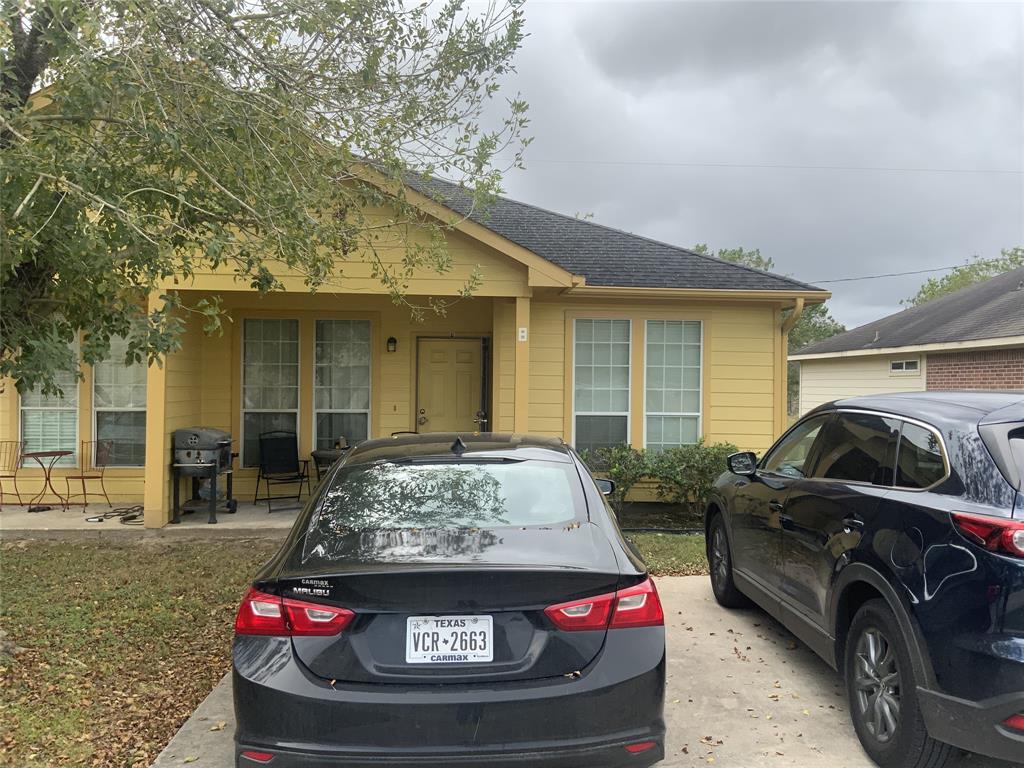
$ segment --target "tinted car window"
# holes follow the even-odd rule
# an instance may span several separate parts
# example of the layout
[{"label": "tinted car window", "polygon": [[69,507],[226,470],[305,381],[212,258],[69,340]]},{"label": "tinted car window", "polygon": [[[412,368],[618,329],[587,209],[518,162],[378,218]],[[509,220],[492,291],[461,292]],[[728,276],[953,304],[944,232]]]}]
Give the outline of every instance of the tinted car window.
[{"label": "tinted car window", "polygon": [[810,455],[813,444],[825,423],[829,419],[829,415],[822,415],[808,420],[798,425],[784,437],[777,447],[766,457],[762,470],[791,477],[805,477],[805,464]]},{"label": "tinted car window", "polygon": [[945,476],[946,471],[939,439],[935,433],[916,424],[904,423],[898,451],[896,475],[896,485],[908,488],[923,488],[933,485]]},{"label": "tinted car window", "polygon": [[579,477],[572,463],[528,460],[509,462],[384,462],[356,465],[339,470],[311,521],[309,536],[313,538],[349,531],[408,529],[448,529],[547,526],[580,520],[584,505]]},{"label": "tinted car window", "polygon": [[815,477],[886,485],[891,483],[892,476],[891,447],[899,428],[899,421],[872,414],[852,413],[840,413],[835,421],[830,424],[823,436],[819,460],[815,469]]}]

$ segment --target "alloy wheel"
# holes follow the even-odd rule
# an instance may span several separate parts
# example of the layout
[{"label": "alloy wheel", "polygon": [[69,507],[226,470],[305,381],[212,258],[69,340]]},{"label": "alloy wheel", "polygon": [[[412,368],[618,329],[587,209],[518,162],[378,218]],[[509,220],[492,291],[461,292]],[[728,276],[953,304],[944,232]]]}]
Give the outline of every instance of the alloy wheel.
[{"label": "alloy wheel", "polygon": [[728,546],[723,526],[719,523],[713,532],[711,550],[711,570],[717,585],[723,587],[728,584],[729,571],[730,567]]},{"label": "alloy wheel", "polygon": [[854,700],[867,732],[881,744],[889,743],[895,736],[900,724],[901,698],[901,682],[896,650],[883,633],[876,628],[868,628],[859,636],[856,648],[854,678]]}]

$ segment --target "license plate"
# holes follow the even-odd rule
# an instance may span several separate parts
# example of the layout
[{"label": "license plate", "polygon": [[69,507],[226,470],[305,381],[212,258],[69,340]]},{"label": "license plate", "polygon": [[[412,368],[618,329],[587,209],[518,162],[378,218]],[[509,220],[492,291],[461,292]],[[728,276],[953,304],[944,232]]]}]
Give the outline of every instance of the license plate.
[{"label": "license plate", "polygon": [[406,663],[421,664],[477,663],[493,661],[493,620],[491,616],[475,615],[471,616],[416,616],[407,618]]}]

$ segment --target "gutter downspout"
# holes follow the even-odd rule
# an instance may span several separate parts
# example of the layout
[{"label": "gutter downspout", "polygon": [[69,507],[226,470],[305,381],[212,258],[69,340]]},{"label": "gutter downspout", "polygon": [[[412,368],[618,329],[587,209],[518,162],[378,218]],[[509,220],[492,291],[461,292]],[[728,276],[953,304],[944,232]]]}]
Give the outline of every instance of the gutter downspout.
[{"label": "gutter downspout", "polygon": [[788,334],[799,320],[803,313],[805,304],[804,298],[800,297],[795,299],[795,304],[792,313],[785,319],[781,325],[781,331],[784,336]]}]

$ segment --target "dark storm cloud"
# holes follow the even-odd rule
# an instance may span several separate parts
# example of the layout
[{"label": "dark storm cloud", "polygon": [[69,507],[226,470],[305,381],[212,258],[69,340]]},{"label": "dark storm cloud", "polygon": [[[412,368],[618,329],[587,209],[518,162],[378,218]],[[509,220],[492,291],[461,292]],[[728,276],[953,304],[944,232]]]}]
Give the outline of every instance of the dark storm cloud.
[{"label": "dark storm cloud", "polygon": [[[530,2],[526,9],[529,38],[518,60],[519,73],[509,85],[530,100],[534,142],[527,154],[527,170],[507,175],[508,195],[567,213],[593,213],[599,222],[684,245],[707,241],[715,247],[757,247],[776,260],[776,270],[809,280],[911,270],[957,263],[974,254],[993,257],[1001,247],[1024,244],[1024,176],[1019,173],[964,173],[969,169],[1020,171],[1024,168],[1024,5],[964,3],[584,2]],[[924,277],[832,284],[834,313],[847,324],[860,324],[898,309],[898,300],[914,292]],[[903,169],[859,170],[744,167],[781,165]]]}]

